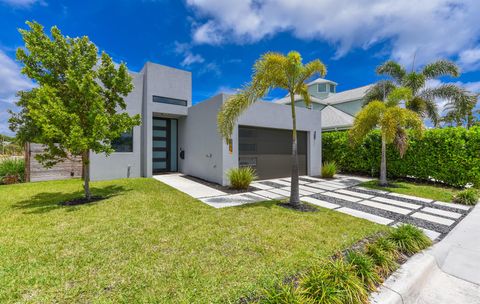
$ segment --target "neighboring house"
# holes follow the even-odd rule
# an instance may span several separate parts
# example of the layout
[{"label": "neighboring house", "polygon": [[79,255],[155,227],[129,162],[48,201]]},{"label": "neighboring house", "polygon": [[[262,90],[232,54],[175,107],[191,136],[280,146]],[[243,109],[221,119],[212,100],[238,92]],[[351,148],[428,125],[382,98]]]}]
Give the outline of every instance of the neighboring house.
[{"label": "neighboring house", "polygon": [[[322,131],[327,131],[349,129],[353,124],[354,118],[363,105],[363,99],[367,90],[372,86],[369,85],[337,93],[337,83],[326,79],[319,78],[307,84],[311,97],[312,95],[310,108],[322,111]],[[295,105],[298,107],[306,107],[306,106],[301,96],[295,95]],[[290,96],[289,95],[276,101],[276,103],[290,105],[291,103]]]},{"label": "neighboring house", "polygon": [[[250,107],[239,119],[230,145],[217,132],[217,112],[229,96],[221,94],[192,106],[192,92],[191,73],[189,72],[147,62],[139,73],[132,74],[135,88],[125,99],[129,114],[142,114],[142,124],[123,136],[113,144],[116,152],[107,157],[102,154],[92,154],[90,167],[92,180],[111,179],[126,177],[148,177],[166,172],[179,172],[224,185],[229,184],[225,173],[228,169],[246,165],[255,167],[260,178],[286,177],[291,175],[291,129],[292,125],[290,108],[270,102],[259,101]],[[304,108],[297,111],[297,121],[300,167],[300,174],[319,175],[321,171],[321,112]]]}]

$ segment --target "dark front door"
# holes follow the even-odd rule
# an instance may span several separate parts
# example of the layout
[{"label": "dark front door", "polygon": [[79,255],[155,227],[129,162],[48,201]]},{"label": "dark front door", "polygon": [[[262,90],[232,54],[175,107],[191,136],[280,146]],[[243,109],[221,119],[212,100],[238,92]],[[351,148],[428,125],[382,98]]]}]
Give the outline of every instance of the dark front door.
[{"label": "dark front door", "polygon": [[153,117],[153,122],[152,155],[152,170],[153,174],[166,172],[177,171],[177,120],[155,117]]}]

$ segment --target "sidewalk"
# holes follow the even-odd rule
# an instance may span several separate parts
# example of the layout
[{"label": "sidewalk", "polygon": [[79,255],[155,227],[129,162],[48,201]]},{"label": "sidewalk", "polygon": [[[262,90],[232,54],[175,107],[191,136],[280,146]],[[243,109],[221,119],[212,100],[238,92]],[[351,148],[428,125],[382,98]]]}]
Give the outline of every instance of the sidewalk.
[{"label": "sidewalk", "polygon": [[414,256],[387,280],[380,289],[378,293],[374,293],[371,298],[372,303],[393,304],[445,304],[456,303],[469,304],[480,303],[480,205],[477,205],[466,218],[462,221],[440,242],[427,251]]}]

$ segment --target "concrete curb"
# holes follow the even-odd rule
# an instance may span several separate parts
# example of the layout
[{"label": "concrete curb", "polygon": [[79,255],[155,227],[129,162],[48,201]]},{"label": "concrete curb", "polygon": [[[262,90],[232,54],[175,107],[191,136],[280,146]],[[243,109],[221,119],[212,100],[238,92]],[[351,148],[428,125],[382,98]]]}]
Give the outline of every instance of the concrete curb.
[{"label": "concrete curb", "polygon": [[426,253],[419,253],[412,257],[405,263],[384,282],[377,292],[372,293],[370,297],[370,302],[376,304],[398,304],[411,303],[417,299],[423,287],[428,280],[429,276],[438,268],[435,258],[431,255]]}]

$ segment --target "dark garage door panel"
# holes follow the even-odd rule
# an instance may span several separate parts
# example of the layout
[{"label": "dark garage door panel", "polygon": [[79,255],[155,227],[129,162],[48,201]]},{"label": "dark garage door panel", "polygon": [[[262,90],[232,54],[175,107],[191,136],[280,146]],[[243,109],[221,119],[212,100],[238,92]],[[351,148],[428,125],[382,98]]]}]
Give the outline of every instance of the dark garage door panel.
[{"label": "dark garage door panel", "polygon": [[[292,135],[290,130],[283,130],[263,128],[239,126],[239,166],[251,166],[255,168],[260,179],[265,179],[283,177],[291,176],[291,169],[292,161],[291,157],[292,149]],[[297,135],[299,167],[299,171],[300,175],[306,175],[307,169],[307,133],[299,131]]]}]

